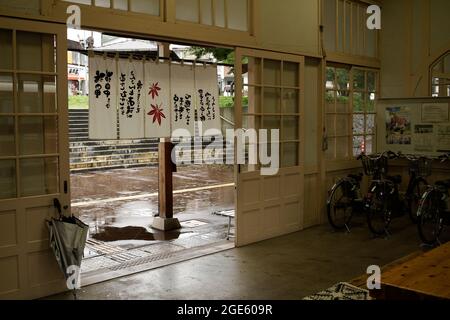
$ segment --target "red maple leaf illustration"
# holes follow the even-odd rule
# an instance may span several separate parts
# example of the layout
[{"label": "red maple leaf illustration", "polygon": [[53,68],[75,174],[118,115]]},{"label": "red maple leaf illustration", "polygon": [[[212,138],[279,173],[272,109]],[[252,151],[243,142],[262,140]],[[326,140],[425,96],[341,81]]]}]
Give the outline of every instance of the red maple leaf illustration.
[{"label": "red maple leaf illustration", "polygon": [[164,109],[157,105],[155,105],[151,104],[152,109],[148,114],[148,115],[153,116],[153,123],[155,123],[155,121],[158,121],[159,126],[161,126],[162,118],[166,119],[166,118],[163,112]]},{"label": "red maple leaf illustration", "polygon": [[154,98],[159,96],[159,92],[161,89],[159,86],[159,82],[155,83],[154,82],[150,88],[149,95],[153,96],[152,97],[153,100]]}]

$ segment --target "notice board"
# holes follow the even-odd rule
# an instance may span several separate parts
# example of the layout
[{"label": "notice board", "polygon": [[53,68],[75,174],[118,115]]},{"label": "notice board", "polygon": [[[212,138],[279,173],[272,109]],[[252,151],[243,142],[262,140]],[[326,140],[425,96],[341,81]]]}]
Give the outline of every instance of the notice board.
[{"label": "notice board", "polygon": [[435,156],[444,153],[450,152],[450,98],[407,98],[405,99],[380,99],[377,103],[377,151],[381,152],[389,150],[402,153]]}]

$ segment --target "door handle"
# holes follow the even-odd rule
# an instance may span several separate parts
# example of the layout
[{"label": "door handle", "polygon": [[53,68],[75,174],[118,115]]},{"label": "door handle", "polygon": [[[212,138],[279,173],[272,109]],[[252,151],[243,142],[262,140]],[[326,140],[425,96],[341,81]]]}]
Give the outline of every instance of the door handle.
[{"label": "door handle", "polygon": [[60,202],[59,199],[55,198],[53,200],[53,205],[58,211],[59,215],[62,215],[62,207]]}]

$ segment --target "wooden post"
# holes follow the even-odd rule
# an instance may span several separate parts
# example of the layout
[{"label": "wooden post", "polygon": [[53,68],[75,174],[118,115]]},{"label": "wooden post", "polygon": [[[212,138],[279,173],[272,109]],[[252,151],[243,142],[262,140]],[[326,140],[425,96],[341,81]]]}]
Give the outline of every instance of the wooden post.
[{"label": "wooden post", "polygon": [[158,181],[159,193],[159,216],[154,218],[152,227],[159,230],[166,231],[173,230],[181,228],[178,218],[173,218],[173,174],[176,170],[176,166],[172,161],[172,156],[173,145],[170,141],[170,139],[160,139],[162,140],[159,144],[159,166],[158,173],[159,177]]},{"label": "wooden post", "polygon": [[[169,138],[161,138],[158,147],[159,154],[158,169],[159,209],[159,216],[154,218],[152,227],[159,230],[166,231],[180,229],[181,227],[178,219],[173,217],[173,172],[176,172],[176,164],[172,162],[172,155],[173,145]],[[159,43],[159,56],[169,57],[170,55],[169,43]]]}]

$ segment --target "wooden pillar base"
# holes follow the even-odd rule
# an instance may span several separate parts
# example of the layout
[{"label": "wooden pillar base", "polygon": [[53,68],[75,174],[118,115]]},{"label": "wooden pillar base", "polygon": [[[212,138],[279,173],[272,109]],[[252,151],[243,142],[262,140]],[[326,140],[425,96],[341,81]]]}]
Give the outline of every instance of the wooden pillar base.
[{"label": "wooden pillar base", "polygon": [[181,227],[179,220],[176,218],[167,218],[155,217],[152,224],[152,228],[162,231],[168,231],[180,229]]}]

